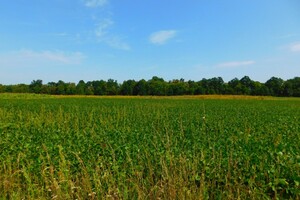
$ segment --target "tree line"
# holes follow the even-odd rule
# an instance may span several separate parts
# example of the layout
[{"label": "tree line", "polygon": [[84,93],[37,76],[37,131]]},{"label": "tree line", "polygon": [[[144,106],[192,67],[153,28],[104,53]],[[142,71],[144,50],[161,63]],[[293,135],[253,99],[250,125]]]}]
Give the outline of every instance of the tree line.
[{"label": "tree line", "polygon": [[194,81],[190,80],[186,81],[183,79],[175,79],[170,81],[166,81],[162,78],[155,76],[148,80],[142,79],[138,81],[132,80],[127,80],[120,84],[115,80],[111,79],[105,80],[86,81],[81,80],[77,83],[65,82],[61,80],[57,82],[49,82],[45,85],[42,80],[33,80],[30,84],[2,85],[0,83],[0,93],[32,93],[41,94],[64,95],[138,95],[142,96],[149,95],[162,96],[185,95],[223,94],[224,95],[245,95],[268,96],[300,97],[300,77],[296,77],[292,79],[284,80],[277,77],[272,77],[264,83],[252,80],[247,75],[240,79],[235,78],[225,83],[221,77],[216,77],[208,79],[203,79],[199,81]]}]

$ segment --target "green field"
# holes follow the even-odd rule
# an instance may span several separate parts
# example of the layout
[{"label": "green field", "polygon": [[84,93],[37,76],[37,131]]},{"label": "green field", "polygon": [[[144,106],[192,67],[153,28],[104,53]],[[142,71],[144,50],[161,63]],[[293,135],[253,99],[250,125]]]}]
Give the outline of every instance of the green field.
[{"label": "green field", "polygon": [[126,97],[69,97],[2,94],[0,98],[0,199],[277,199],[300,199],[300,99],[262,98],[202,98],[176,97],[170,98],[138,97],[132,98]]}]

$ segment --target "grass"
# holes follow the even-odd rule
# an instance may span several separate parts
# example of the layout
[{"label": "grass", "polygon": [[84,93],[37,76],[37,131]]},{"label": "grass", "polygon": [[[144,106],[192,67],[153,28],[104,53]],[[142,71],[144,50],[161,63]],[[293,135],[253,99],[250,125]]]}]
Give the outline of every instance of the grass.
[{"label": "grass", "polygon": [[299,147],[300,137],[300,99],[293,99],[265,97],[216,96],[178,97],[101,97],[20,95],[5,94],[0,96],[0,199],[300,199],[300,151]]}]

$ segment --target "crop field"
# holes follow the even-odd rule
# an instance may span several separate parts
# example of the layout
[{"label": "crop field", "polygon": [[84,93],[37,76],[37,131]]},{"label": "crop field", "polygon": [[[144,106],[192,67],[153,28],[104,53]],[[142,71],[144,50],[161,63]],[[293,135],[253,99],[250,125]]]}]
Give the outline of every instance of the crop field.
[{"label": "crop field", "polygon": [[67,97],[63,96],[0,94],[0,199],[300,199],[300,98],[228,97],[167,97]]}]

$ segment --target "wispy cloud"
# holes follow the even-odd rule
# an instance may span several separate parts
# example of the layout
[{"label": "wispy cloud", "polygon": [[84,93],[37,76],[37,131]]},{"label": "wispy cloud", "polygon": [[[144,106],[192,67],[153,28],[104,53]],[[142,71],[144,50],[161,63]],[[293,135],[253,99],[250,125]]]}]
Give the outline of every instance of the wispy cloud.
[{"label": "wispy cloud", "polygon": [[102,42],[113,48],[123,50],[129,50],[131,49],[130,45],[125,42],[121,36],[111,33],[110,29],[113,27],[114,23],[114,21],[108,18],[108,19],[101,20],[99,23],[97,23],[95,31],[95,34],[99,42]]},{"label": "wispy cloud", "polygon": [[221,68],[232,68],[246,66],[255,64],[255,61],[251,60],[246,60],[248,61],[238,61],[226,62],[218,64],[217,66]]},{"label": "wispy cloud", "polygon": [[106,5],[108,2],[108,0],[85,0],[85,6],[92,8],[99,7]]},{"label": "wispy cloud", "polygon": [[20,51],[15,51],[6,53],[4,54],[0,54],[0,66],[5,67],[37,67],[63,65],[75,65],[79,64],[83,61],[84,57],[83,53],[77,52],[73,52],[69,53],[61,51],[42,51],[22,50],[18,50]]},{"label": "wispy cloud", "polygon": [[162,31],[155,32],[150,35],[149,39],[151,43],[158,45],[162,45],[166,43],[168,41],[176,36],[177,32],[176,30],[160,30]]},{"label": "wispy cloud", "polygon": [[98,38],[99,39],[103,38],[108,34],[109,28],[113,26],[114,23],[115,22],[110,19],[104,19],[100,21],[96,26],[96,28],[95,33]]},{"label": "wispy cloud", "polygon": [[[108,15],[109,16],[100,20],[97,16],[93,16],[92,18],[93,22],[94,20],[95,28],[93,32],[95,38],[96,37],[97,42],[106,44],[107,45],[112,48],[116,49],[125,50],[130,50],[131,48],[129,44],[128,43],[124,41],[123,37],[113,32],[113,28],[115,23],[113,19]],[[102,7],[109,3],[109,0],[83,0],[86,6],[91,8]]]},{"label": "wispy cloud", "polygon": [[300,42],[296,42],[298,43],[294,43],[290,45],[289,46],[290,51],[295,52],[300,52]]},{"label": "wispy cloud", "polygon": [[110,46],[113,48],[123,50],[129,50],[131,49],[130,45],[123,41],[123,39],[119,36],[111,36],[107,38],[106,38],[105,42]]}]

